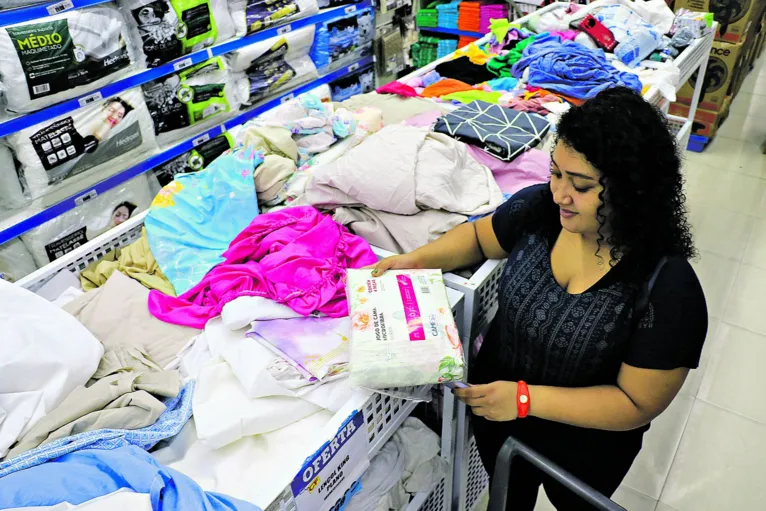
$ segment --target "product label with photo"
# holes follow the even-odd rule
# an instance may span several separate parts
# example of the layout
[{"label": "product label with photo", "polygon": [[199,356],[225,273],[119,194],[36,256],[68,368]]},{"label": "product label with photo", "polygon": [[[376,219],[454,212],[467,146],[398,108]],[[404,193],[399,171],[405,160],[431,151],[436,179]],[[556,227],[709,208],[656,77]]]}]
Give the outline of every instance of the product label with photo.
[{"label": "product label with photo", "polygon": [[283,22],[288,18],[293,17],[299,13],[300,9],[296,0],[248,0],[245,10],[246,23],[248,28],[248,34],[264,29],[274,24]]},{"label": "product label with photo", "polygon": [[137,24],[142,41],[143,51],[146,56],[148,67],[155,67],[193,51],[213,44],[217,38],[217,29],[211,11],[209,0],[156,0],[139,8],[133,9],[131,13]]},{"label": "product label with photo", "polygon": [[[100,56],[93,55],[91,49],[75,44],[71,36],[67,19],[6,28],[25,74],[30,97],[36,99],[67,90],[74,87],[86,85],[111,74],[130,65],[130,59],[125,41],[121,37],[117,39],[113,49],[109,54]],[[84,26],[79,30],[87,30]]]},{"label": "product label with photo", "polygon": [[176,174],[194,172],[202,170],[218,157],[233,146],[233,141],[230,135],[224,134],[218,136],[175,158],[155,169],[154,172],[161,186],[165,186],[171,182]]},{"label": "product label with photo", "polygon": [[90,107],[82,117],[77,120],[71,116],[53,122],[31,135],[30,140],[48,175],[49,184],[53,184],[102,164],[140,146],[143,141],[139,123],[135,116],[128,116],[134,109],[126,102],[117,96],[96,107]]},{"label": "product label with photo", "polygon": [[285,38],[281,38],[265,53],[253,61],[247,70],[250,86],[250,101],[254,102],[266,96],[275,90],[285,85],[297,75],[296,71],[283,59],[289,49],[289,44]]}]

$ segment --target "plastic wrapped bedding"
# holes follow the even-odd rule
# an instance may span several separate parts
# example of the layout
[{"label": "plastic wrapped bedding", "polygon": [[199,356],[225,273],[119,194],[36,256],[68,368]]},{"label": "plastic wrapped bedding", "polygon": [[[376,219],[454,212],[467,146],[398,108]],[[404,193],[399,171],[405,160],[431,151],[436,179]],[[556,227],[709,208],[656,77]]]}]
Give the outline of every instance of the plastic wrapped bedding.
[{"label": "plastic wrapped bedding", "polygon": [[423,385],[462,380],[465,373],[465,364],[462,347],[440,270],[420,270],[390,271],[379,277],[372,277],[369,270],[348,269],[346,287],[352,324],[349,371],[352,385],[378,389],[402,386]]},{"label": "plastic wrapped bedding", "polygon": [[274,25],[286,23],[301,18],[316,14],[319,10],[317,0],[229,0],[229,7],[237,35],[239,37],[265,29]]},{"label": "plastic wrapped bedding", "polygon": [[[18,169],[26,195],[31,198],[41,197],[66,184],[70,184],[90,176],[103,174],[104,178],[116,173],[130,164],[145,158],[157,149],[152,121],[140,88],[126,90],[121,94],[22,130],[3,139],[12,149],[19,163]],[[8,181],[13,169],[0,166],[0,182]],[[23,204],[24,197],[6,195],[5,200]]]},{"label": "plastic wrapped bedding", "polygon": [[41,20],[34,20],[0,28],[0,80],[6,88],[7,109],[18,112],[29,112],[97,89],[129,73],[134,66],[134,57],[123,15],[111,3],[94,7],[72,10]]},{"label": "plastic wrapped bedding", "polygon": [[322,69],[367,46],[371,47],[375,32],[374,14],[372,8],[364,8],[318,25],[311,52],[311,56],[318,68]]},{"label": "plastic wrapped bedding", "polygon": [[19,238],[14,238],[0,246],[0,280],[4,280],[10,282],[15,282],[24,277],[37,270],[37,266],[33,260],[32,256],[23,243]]},{"label": "plastic wrapped bedding", "polygon": [[247,96],[239,93],[238,89],[234,84],[233,76],[228,72],[227,65],[222,57],[216,57],[192,67],[142,85],[148,108],[154,124],[154,131],[160,145],[188,137],[215,123],[219,123],[230,114],[238,110],[241,103]]},{"label": "plastic wrapped bedding", "polygon": [[155,67],[187,54],[229,39],[234,36],[234,28],[228,8],[226,0],[119,0],[129,26],[132,40],[136,48],[137,59],[140,66]]},{"label": "plastic wrapped bedding", "polygon": [[67,212],[24,234],[21,238],[38,266],[42,267],[125,221],[132,216],[148,208],[153,199],[147,175],[141,175],[118,187],[114,188],[74,209]]},{"label": "plastic wrapped bedding", "polygon": [[203,170],[215,160],[219,156],[236,145],[233,137],[229,132],[225,132],[201,144],[189,151],[155,168],[153,172],[159,183],[159,185],[163,187],[170,183],[177,174],[195,172]]},{"label": "plastic wrapped bedding", "polygon": [[228,55],[232,71],[237,72],[240,82],[249,97],[246,102],[249,106],[276,92],[299,85],[318,78],[318,72],[309,54],[314,38],[315,26],[311,25],[295,31],[247,46]]},{"label": "plastic wrapped bedding", "polygon": [[22,206],[24,202],[23,197],[23,190],[16,170],[16,166],[10,149],[0,143],[0,210],[5,209],[12,209]]}]

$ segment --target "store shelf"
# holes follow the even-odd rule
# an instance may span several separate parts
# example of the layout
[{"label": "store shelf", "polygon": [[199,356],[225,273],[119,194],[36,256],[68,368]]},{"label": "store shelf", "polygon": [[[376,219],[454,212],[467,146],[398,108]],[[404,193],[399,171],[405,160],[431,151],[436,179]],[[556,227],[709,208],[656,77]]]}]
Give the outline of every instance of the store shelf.
[{"label": "store shelf", "polygon": [[[365,0],[357,4],[322,10],[316,15],[296,20],[291,23],[280,25],[240,38],[235,39],[192,53],[156,68],[141,71],[84,95],[62,102],[39,111],[8,119],[0,124],[0,138],[2,138],[55,117],[61,116],[93,102],[116,95],[128,89],[138,86],[200,63],[206,60],[297,29],[331,20],[344,14],[349,14],[358,10],[371,6],[371,0]],[[79,0],[80,7],[92,4],[103,3],[99,0]]]},{"label": "store shelf", "polygon": [[465,31],[461,30],[448,28],[438,27],[418,27],[418,30],[431,32],[443,34],[447,35],[460,36],[471,37],[479,39],[485,36],[485,34],[478,32]]},{"label": "store shelf", "polygon": [[0,11],[0,27],[29,21],[43,18],[61,13],[69,10],[88,7],[109,2],[111,0],[62,0],[53,2],[45,2],[40,4],[12,9],[5,11]]},{"label": "store shelf", "polygon": [[27,232],[101,194],[180,155],[234,127],[240,125],[298,95],[309,91],[316,87],[337,80],[358,69],[374,62],[373,57],[367,57],[358,61],[268,100],[212,128],[206,130],[187,140],[162,151],[135,165],[125,169],[99,183],[42,210],[28,215],[24,212],[19,213],[0,223],[0,245]]}]

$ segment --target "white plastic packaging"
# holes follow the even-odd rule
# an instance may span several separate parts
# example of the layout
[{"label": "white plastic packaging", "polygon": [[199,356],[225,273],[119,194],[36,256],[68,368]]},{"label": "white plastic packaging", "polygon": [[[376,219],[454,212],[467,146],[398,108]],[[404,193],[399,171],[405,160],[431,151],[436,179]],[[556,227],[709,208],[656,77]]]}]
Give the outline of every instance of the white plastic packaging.
[{"label": "white plastic packaging", "polygon": [[222,57],[217,57],[194,66],[142,85],[149,111],[153,121],[155,134],[160,145],[187,138],[215,124],[222,122],[233,113],[238,111],[242,103],[247,97],[239,93],[234,84],[234,76],[228,72],[226,63]]},{"label": "white plastic packaging", "polygon": [[119,0],[129,26],[138,61],[141,66],[155,67],[188,54],[227,40],[234,36],[234,26],[228,9],[227,0]]},{"label": "white plastic packaging", "polygon": [[90,92],[128,74],[134,67],[135,61],[123,15],[111,3],[93,7],[66,11],[58,15],[0,28],[0,78],[5,88],[7,109],[17,112],[30,112]]},{"label": "white plastic packaging", "polygon": [[21,238],[39,268],[70,252],[149,207],[153,199],[147,174],[143,174],[119,186],[114,188],[22,235]]},{"label": "white plastic packaging", "polygon": [[0,143],[0,209],[13,209],[23,205],[24,201],[23,192],[16,169],[15,163],[10,149]]},{"label": "white plastic packaging", "polygon": [[[12,149],[19,163],[18,172],[27,198],[37,198],[48,194],[59,188],[87,178],[97,181],[112,175],[152,154],[157,149],[152,121],[140,88],[133,88],[115,96],[22,130],[3,139]],[[0,182],[10,181],[10,174],[16,171],[8,167],[0,167]],[[25,198],[6,194],[5,199],[20,204],[25,203]]]},{"label": "white plastic packaging", "polygon": [[352,324],[349,371],[352,385],[376,389],[433,384],[463,380],[465,373],[465,362],[462,347],[440,270],[415,270],[389,271],[379,277],[372,277],[370,271],[349,269],[347,273],[347,293]]},{"label": "white plastic packaging", "polygon": [[319,12],[317,0],[229,0],[229,8],[237,36],[241,37],[270,27],[274,25],[287,23],[297,19],[313,15]]},{"label": "white plastic packaging", "polygon": [[13,283],[35,271],[38,269],[30,253],[21,240],[17,238],[13,238],[0,246],[0,280],[4,280]]}]

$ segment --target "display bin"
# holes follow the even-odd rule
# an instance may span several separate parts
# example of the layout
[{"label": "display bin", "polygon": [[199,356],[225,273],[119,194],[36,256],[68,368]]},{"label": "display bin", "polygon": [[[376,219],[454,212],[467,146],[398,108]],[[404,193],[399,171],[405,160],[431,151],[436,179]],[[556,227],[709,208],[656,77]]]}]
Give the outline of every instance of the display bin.
[{"label": "display bin", "polygon": [[[357,389],[346,404],[337,412],[326,426],[321,442],[306,453],[308,457],[324,444],[330,442],[348,419],[361,411],[369,445],[368,458],[372,459],[415,408],[417,401],[401,399],[387,394]],[[61,271],[68,271],[76,276],[91,264],[102,259],[107,254],[140,239],[146,213],[145,211],[22,279],[15,284],[35,293]],[[423,510],[428,511],[446,511],[451,498],[452,474],[448,474],[431,491],[416,495],[407,507],[409,511]],[[442,411],[441,455],[451,466],[453,462],[454,444],[456,436],[453,427],[455,416],[454,397],[446,388]],[[286,487],[275,500],[265,507],[266,511],[295,511],[296,507],[289,480]],[[463,293],[448,288],[447,293],[459,331],[462,330],[463,306]],[[412,395],[429,393],[430,386],[398,388],[394,390]],[[373,249],[379,257],[387,252],[378,249]],[[295,466],[296,475],[301,467]]]}]

